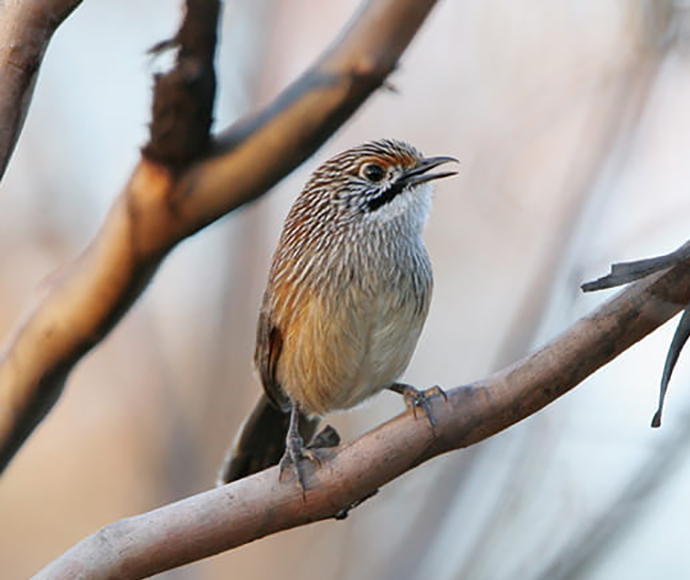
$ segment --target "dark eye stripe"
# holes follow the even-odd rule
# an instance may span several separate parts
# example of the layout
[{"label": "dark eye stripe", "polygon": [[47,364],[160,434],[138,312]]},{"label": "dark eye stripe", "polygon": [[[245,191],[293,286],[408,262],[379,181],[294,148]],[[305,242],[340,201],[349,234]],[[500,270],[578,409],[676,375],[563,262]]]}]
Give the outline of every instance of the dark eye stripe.
[{"label": "dark eye stripe", "polygon": [[366,211],[375,211],[384,205],[390,202],[403,191],[405,184],[401,182],[396,182],[376,196],[366,200]]}]

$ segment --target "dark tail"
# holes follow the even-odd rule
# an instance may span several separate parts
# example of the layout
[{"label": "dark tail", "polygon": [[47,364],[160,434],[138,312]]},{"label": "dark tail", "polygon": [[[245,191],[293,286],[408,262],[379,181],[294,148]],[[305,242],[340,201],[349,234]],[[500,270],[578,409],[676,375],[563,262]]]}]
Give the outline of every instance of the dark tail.
[{"label": "dark tail", "polygon": [[[285,451],[285,443],[289,422],[289,413],[284,413],[273,406],[268,400],[266,396],[262,395],[254,409],[241,426],[238,434],[226,455],[217,477],[216,484],[221,485],[237,480],[272,466],[278,464]],[[299,430],[304,441],[309,442],[313,437],[320,422],[319,418],[310,418],[300,413],[299,420]]]}]

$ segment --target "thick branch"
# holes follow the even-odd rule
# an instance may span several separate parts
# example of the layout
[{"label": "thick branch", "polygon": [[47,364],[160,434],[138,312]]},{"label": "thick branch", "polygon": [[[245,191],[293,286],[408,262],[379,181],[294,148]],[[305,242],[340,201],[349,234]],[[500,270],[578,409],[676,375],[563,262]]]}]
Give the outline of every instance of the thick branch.
[{"label": "thick branch", "polygon": [[21,131],[31,99],[39,67],[48,44],[54,32],[66,17],[80,4],[82,0],[33,0],[29,2],[18,0],[0,0],[0,181],[3,176]]},{"label": "thick branch", "polygon": [[567,392],[588,376],[673,316],[690,300],[690,265],[685,262],[665,273],[656,274],[631,286],[587,316],[535,353],[484,381],[449,391],[447,404],[439,397],[434,399],[434,411],[437,424],[433,432],[425,419],[415,419],[410,412],[397,417],[352,443],[344,445],[315,472],[310,473],[305,500],[295,482],[279,483],[277,469],[273,468],[246,479],[197,495],[148,513],[111,524],[79,543],[36,575],[33,580],[104,579],[135,580],[215,554],[282,530],[329,518],[410,469],[439,454],[476,443],[526,418]]},{"label": "thick branch", "polygon": [[10,341],[0,357],[0,471],[4,468],[57,398],[72,367],[117,323],[146,285],[167,252],[182,239],[243,204],[259,196],[315,151],[386,78],[434,4],[433,0],[369,0],[338,42],[305,75],[280,95],[268,109],[224,132],[210,156],[184,170],[171,171],[143,158],[109,215],[99,234],[83,255],[64,271]]},{"label": "thick branch", "polygon": [[[264,110],[239,122],[219,135],[213,153],[187,172],[181,180],[172,200],[186,227],[193,225],[198,229],[239,206],[257,198],[315,152],[357,109],[385,80],[435,4],[436,0],[367,0],[338,39],[307,72],[280,95]],[[233,190],[229,191],[228,184],[234,184]]]}]

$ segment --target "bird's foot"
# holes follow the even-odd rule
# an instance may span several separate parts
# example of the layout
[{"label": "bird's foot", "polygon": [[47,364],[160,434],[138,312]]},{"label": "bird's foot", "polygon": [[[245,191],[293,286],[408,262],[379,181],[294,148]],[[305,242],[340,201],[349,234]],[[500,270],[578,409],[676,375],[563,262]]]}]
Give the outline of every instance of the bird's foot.
[{"label": "bird's foot", "polygon": [[426,416],[430,426],[434,429],[436,421],[432,411],[430,399],[435,396],[442,396],[447,403],[448,399],[447,395],[443,389],[437,385],[423,391],[417,389],[410,385],[402,383],[395,383],[389,387],[389,389],[403,396],[407,407],[412,409],[415,418],[417,418],[417,410],[421,409]]},{"label": "bird's foot", "polygon": [[327,424],[311,441],[307,446],[304,446],[303,439],[299,436],[288,436],[286,443],[286,450],[279,464],[279,481],[283,481],[290,471],[295,474],[304,496],[306,492],[306,481],[304,467],[304,461],[307,460],[319,467],[321,466],[322,462],[318,454],[318,449],[325,449],[335,447],[340,444],[340,437],[334,427]]},{"label": "bird's foot", "polygon": [[279,480],[281,483],[290,472],[296,475],[297,481],[302,491],[302,495],[306,498],[306,482],[304,461],[306,460],[316,464],[317,467],[321,465],[321,460],[313,449],[304,446],[302,438],[298,435],[294,436],[289,435],[286,441],[286,449],[284,454],[279,463]]}]

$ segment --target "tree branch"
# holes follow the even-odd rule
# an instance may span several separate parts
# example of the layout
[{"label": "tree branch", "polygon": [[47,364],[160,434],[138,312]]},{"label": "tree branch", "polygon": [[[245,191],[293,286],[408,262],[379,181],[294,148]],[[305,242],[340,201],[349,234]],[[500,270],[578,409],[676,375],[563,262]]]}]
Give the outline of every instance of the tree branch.
[{"label": "tree branch", "polygon": [[29,107],[39,68],[50,39],[57,28],[81,2],[81,0],[36,0],[29,2],[14,0],[0,0],[0,77],[2,89],[0,93],[0,180],[2,179],[19,136]]},{"label": "tree branch", "polygon": [[660,256],[627,262],[615,263],[611,265],[610,273],[593,281],[586,282],[581,285],[581,289],[585,292],[591,292],[623,285],[645,277],[651,274],[671,267],[690,257],[690,242],[682,246],[673,252]]},{"label": "tree branch", "polygon": [[[661,256],[633,261],[612,264],[609,274],[581,285],[581,289],[586,292],[610,288],[641,279],[653,273],[667,269],[690,258],[690,242],[686,242],[683,246],[672,252]],[[660,428],[666,395],[675,366],[682,351],[690,336],[690,302],[685,305],[684,312],[677,327],[668,351],[661,378],[658,407],[651,421],[651,427]]]},{"label": "tree branch", "polygon": [[151,512],[116,522],[86,538],[34,576],[34,580],[103,579],[135,580],[236,547],[272,533],[332,517],[405,472],[439,454],[472,445],[516,423],[549,404],[673,316],[690,300],[690,259],[663,273],[658,273],[627,288],[533,354],[485,380],[448,391],[448,403],[439,397],[433,398],[433,410],[437,423],[433,431],[426,420],[416,418],[409,412],[395,418],[353,442],[340,447],[315,471],[309,466],[308,488],[305,499],[294,481],[279,483],[276,467],[237,482],[184,499]]},{"label": "tree branch", "polygon": [[175,47],[177,51],[177,64],[169,73],[155,75],[153,110],[153,120],[150,126],[151,140],[141,151],[146,158],[172,168],[185,166],[205,152],[209,146],[216,87],[214,60],[217,37],[217,29],[220,10],[220,0],[188,0],[186,13],[181,26],[175,38],[158,44],[149,51],[155,53]]},{"label": "tree branch", "polygon": [[21,445],[56,401],[73,366],[110,331],[139,296],[168,252],[181,240],[238,207],[260,196],[314,152],[385,79],[433,6],[435,0],[371,0],[365,3],[344,33],[323,57],[266,109],[232,127],[220,136],[208,155],[184,168],[170,168],[143,157],[109,214],[98,235],[81,256],[52,282],[44,297],[12,337],[0,356],[0,470],[4,469]]}]

